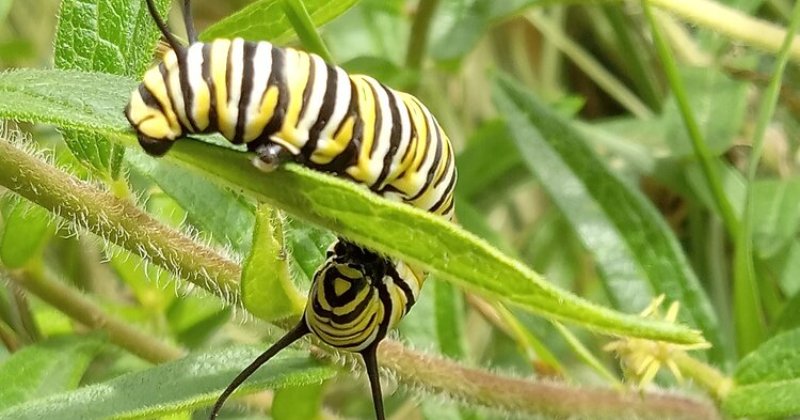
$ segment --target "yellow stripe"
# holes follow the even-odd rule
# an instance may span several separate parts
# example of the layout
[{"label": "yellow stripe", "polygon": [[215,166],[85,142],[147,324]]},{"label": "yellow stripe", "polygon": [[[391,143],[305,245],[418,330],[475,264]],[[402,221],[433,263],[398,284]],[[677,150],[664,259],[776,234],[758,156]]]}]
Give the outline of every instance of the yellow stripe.
[{"label": "yellow stripe", "polygon": [[253,118],[246,128],[245,133],[245,138],[249,140],[254,139],[260,135],[274,114],[278,103],[279,94],[279,90],[277,86],[270,86],[267,90],[264,96],[257,115]]},{"label": "yellow stripe", "polygon": [[352,139],[355,122],[354,117],[347,117],[344,123],[334,136],[333,141],[327,141],[322,144],[312,153],[311,160],[314,164],[324,165],[330,163],[333,159],[344,151]]},{"label": "yellow stripe", "polygon": [[160,104],[163,110],[165,110],[165,116],[172,132],[175,133],[179,133],[181,129],[169,99],[167,88],[157,66],[153,68],[146,72],[144,78],[145,87],[147,88]]},{"label": "yellow stripe", "polygon": [[351,78],[356,86],[359,93],[358,97],[359,107],[359,114],[363,122],[363,127],[358,162],[356,167],[348,169],[349,174],[358,181],[367,181],[370,171],[369,165],[370,161],[369,153],[375,138],[375,103],[376,99],[368,82],[362,76],[352,76]]},{"label": "yellow stripe", "polygon": [[235,122],[230,121],[227,109],[227,95],[228,89],[226,77],[227,77],[227,58],[231,45],[231,41],[226,39],[216,39],[212,44],[210,52],[211,68],[210,66],[211,76],[216,94],[216,104],[217,124],[222,135],[229,139],[233,138],[235,131]]}]

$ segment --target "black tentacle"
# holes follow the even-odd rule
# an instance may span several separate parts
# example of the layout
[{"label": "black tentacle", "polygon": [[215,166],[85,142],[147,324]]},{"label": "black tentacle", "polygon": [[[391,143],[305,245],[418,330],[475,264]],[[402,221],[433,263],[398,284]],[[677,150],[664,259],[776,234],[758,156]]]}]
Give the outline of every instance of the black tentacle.
[{"label": "black tentacle", "polygon": [[368,378],[369,379],[375,411],[376,419],[379,420],[385,420],[383,402],[377,358],[377,349],[379,342],[376,342],[360,352],[365,364]]},{"label": "black tentacle", "polygon": [[307,334],[309,331],[304,318],[297,325],[257,358],[243,370],[236,377],[226,388],[218,398],[213,407],[209,418],[212,420],[216,419],[220,410],[227,399],[238,387],[262,365],[268,361],[279,352]]}]

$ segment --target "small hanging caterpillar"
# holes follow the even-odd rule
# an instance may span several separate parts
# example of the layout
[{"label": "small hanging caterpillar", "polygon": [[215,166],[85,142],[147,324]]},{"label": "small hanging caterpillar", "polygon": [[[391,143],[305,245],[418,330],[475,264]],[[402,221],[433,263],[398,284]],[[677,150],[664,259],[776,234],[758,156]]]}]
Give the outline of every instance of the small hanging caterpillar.
[{"label": "small hanging caterpillar", "polygon": [[[193,133],[219,133],[234,144],[244,144],[257,155],[253,163],[265,172],[288,160],[365,185],[376,194],[452,219],[454,208],[453,190],[457,179],[451,142],[428,109],[413,96],[390,89],[369,76],[347,74],[344,70],[326,63],[318,56],[289,48],[278,48],[267,42],[219,39],[209,43],[198,42],[190,11],[190,0],[184,0],[184,21],[190,45],[183,47],[169,30],[150,0],[145,0],[151,15],[172,49],[159,64],[146,72],[142,83],[133,92],[124,112],[145,152],[161,157],[177,140]],[[315,273],[302,321],[237,376],[216,401],[211,416],[213,420],[229,395],[250,375],[286,346],[311,332],[328,346],[360,353],[367,368],[377,419],[384,417],[376,354],[377,345],[414,304],[424,279],[423,273],[397,260],[390,259],[340,238],[328,251],[326,262]]]}]

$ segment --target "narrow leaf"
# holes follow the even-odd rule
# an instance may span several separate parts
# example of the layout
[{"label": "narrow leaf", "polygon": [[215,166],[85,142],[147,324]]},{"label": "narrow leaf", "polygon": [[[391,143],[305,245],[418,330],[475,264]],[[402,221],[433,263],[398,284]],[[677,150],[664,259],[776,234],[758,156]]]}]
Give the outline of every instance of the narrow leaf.
[{"label": "narrow leaf", "polygon": [[7,418],[2,414],[5,409],[21,403],[76,388],[90,363],[100,349],[102,342],[97,337],[85,336],[63,336],[26,347],[13,354],[0,365],[0,398],[0,417]]},{"label": "narrow leaf", "polygon": [[274,397],[271,413],[274,420],[298,420],[319,419],[320,409],[322,405],[323,391],[323,383],[311,384],[295,387],[287,387],[277,390]]},{"label": "narrow leaf", "polygon": [[[48,418],[55,419],[122,419],[163,416],[194,408],[212,404],[219,394],[238,372],[254,359],[264,349],[249,347],[234,347],[207,353],[190,355],[183,359],[159,365],[145,371],[130,373],[105,382],[83,387],[71,392],[63,393],[12,407],[0,412],[0,417],[19,420]],[[262,389],[318,383],[333,376],[335,371],[295,352],[287,352],[272,360],[241,386],[235,395],[247,394]]]},{"label": "narrow leaf", "polygon": [[530,170],[540,179],[542,186],[569,221],[586,248],[594,255],[610,296],[617,307],[626,311],[639,311],[656,295],[663,293],[670,299],[684,303],[686,320],[701,328],[706,338],[717,347],[716,351],[723,351],[716,318],[711,306],[672,232],[654,208],[639,192],[623,182],[590,150],[583,138],[561,117],[548,109],[536,98],[523,90],[507,78],[500,77],[493,97],[502,114],[507,115],[510,132]]}]

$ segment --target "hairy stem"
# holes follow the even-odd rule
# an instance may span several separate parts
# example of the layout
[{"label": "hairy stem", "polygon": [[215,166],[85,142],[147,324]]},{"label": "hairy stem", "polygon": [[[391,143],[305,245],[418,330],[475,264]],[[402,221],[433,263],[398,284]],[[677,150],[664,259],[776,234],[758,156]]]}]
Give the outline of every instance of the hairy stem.
[{"label": "hairy stem", "polygon": [[417,12],[411,28],[411,34],[406,54],[406,64],[408,68],[415,70],[420,70],[427,46],[430,24],[435,10],[440,0],[420,0]]},{"label": "hairy stem", "polygon": [[[239,266],[207,247],[199,245],[184,235],[160,224],[128,202],[120,200],[51,166],[7,141],[0,139],[0,184],[104,238],[141,255],[164,268],[178,272],[181,276],[233,301],[238,301],[238,292],[235,286],[242,273]],[[471,403],[515,412],[559,414],[564,415],[582,413],[591,416],[619,417],[631,413],[646,417],[669,415],[676,418],[717,418],[717,413],[709,403],[681,396],[656,393],[621,393],[608,389],[579,389],[558,383],[539,383],[495,375],[483,370],[466,368],[454,362],[408,350],[399,343],[387,339],[379,348],[379,359],[383,367],[389,369],[413,387],[451,396]],[[82,322],[107,329],[111,318],[95,310],[80,293],[61,289],[67,287],[57,283],[25,278],[19,280],[23,286]],[[327,349],[315,352],[328,359],[335,358],[333,350]],[[131,334],[124,334],[122,342],[131,345]]]},{"label": "hairy stem", "polygon": [[142,331],[132,327],[122,320],[107,314],[103,309],[78,291],[62,283],[49,278],[42,273],[34,270],[14,270],[9,272],[8,277],[16,284],[49,304],[65,314],[92,329],[105,331],[110,341],[147,361],[155,363],[161,363],[181,357],[185,353],[182,349],[161,341]]},{"label": "hairy stem", "polygon": [[145,258],[187,280],[223,297],[232,302],[238,301],[239,267],[209,247],[197,243],[188,236],[167,227],[128,202],[120,200],[111,193],[84,182],[30,155],[21,148],[6,140],[0,138],[0,184],[33,202],[79,226],[84,227],[101,237]]}]

